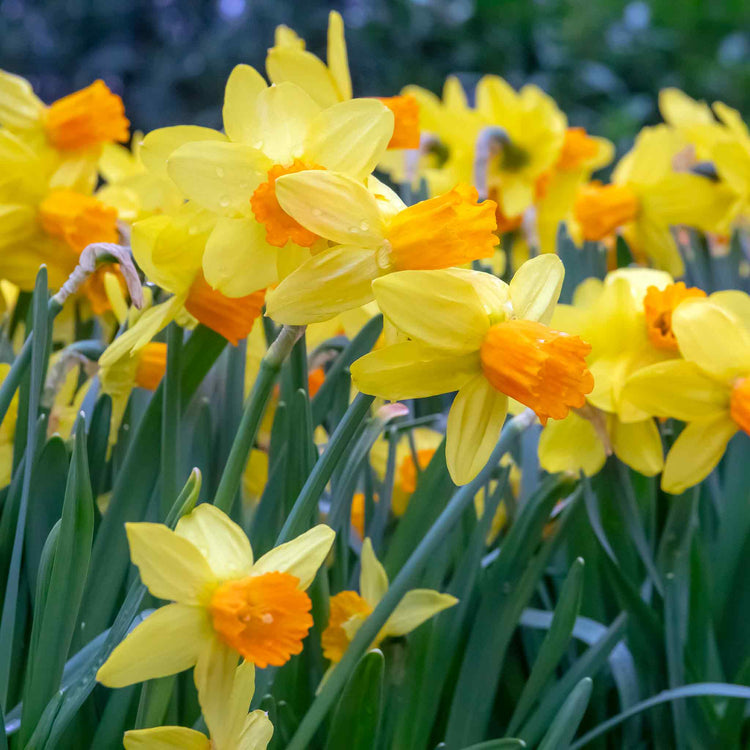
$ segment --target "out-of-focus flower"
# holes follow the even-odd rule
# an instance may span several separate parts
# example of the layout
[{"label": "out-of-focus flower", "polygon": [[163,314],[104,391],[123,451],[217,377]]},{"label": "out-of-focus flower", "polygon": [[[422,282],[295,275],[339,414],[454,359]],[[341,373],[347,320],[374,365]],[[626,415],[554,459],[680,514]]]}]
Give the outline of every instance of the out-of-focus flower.
[{"label": "out-of-focus flower", "polygon": [[280,545],[254,561],[250,543],[242,529],[213,505],[202,504],[178,522],[175,532],[160,523],[126,523],[132,561],[139,569],[142,580],[156,598],[173,601],[147,617],[115,649],[97,674],[98,681],[115,688],[180,672],[195,665],[198,672],[214,673],[216,684],[229,692],[239,656],[259,667],[280,666],[302,651],[302,642],[312,625],[311,602],[306,592],[329,551],[335,535],[326,525],[319,525],[286,544]]},{"label": "out-of-focus flower", "polygon": [[[194,678],[204,719],[211,738],[196,730],[174,726],[168,726],[126,731],[123,742],[125,750],[164,750],[180,748],[192,750],[265,750],[273,735],[274,728],[264,710],[247,711],[255,690],[255,666],[244,661],[234,672],[232,679],[217,681],[215,672],[196,666]],[[229,661],[236,661],[236,657],[229,656]],[[221,664],[223,671],[228,665]]]},{"label": "out-of-focus flower", "polygon": [[267,314],[279,323],[302,324],[322,321],[373,300],[372,281],[391,272],[412,269],[436,269],[465,264],[475,259],[491,257],[497,242],[495,234],[495,204],[490,200],[477,205],[476,189],[460,185],[448,193],[407,207],[383,185],[373,181],[370,191],[351,177],[331,172],[310,171],[279,178],[277,185],[278,200],[285,211],[310,231],[338,244],[317,253],[281,282],[278,288],[268,294]]},{"label": "out-of-focus flower", "polygon": [[[359,586],[360,592],[342,591],[331,598],[329,622],[322,635],[323,656],[332,662],[329,672],[341,659],[359,629],[387,592],[389,583],[385,570],[375,556],[370,539],[366,538],[363,544],[360,558],[361,566]],[[415,589],[406,593],[374,640],[371,648],[377,647],[385,638],[405,635],[445,609],[455,605],[458,601],[455,597],[428,589]]]},{"label": "out-of-focus flower", "polygon": [[625,385],[626,396],[645,411],[658,417],[671,417],[688,422],[667,454],[661,485],[665,491],[676,494],[703,480],[718,464],[731,437],[740,429],[750,435],[750,298],[742,292],[728,291],[715,293],[707,300],[690,300],[680,305],[672,315],[672,329],[684,359],[674,359],[655,364],[634,374]]},{"label": "out-of-focus flower", "polygon": [[375,297],[385,316],[409,339],[369,354],[352,364],[353,382],[361,391],[394,400],[429,396],[458,390],[447,420],[446,457],[451,476],[457,484],[467,484],[484,466],[496,442],[506,416],[509,396],[535,411],[542,422],[566,417],[570,409],[582,407],[595,384],[584,360],[592,348],[579,338],[548,327],[562,286],[564,271],[560,259],[553,255],[542,255],[522,265],[509,286],[490,274],[459,269],[436,271],[403,271],[374,281]]},{"label": "out-of-focus flower", "polygon": [[580,471],[592,476],[601,469],[608,453],[613,452],[619,459],[644,475],[651,476],[661,472],[663,465],[663,449],[659,431],[650,414],[629,399],[624,391],[626,382],[631,375],[650,365],[679,356],[672,326],[674,311],[687,299],[706,296],[701,290],[685,287],[684,282],[675,284],[666,272],[647,269],[621,269],[609,274],[604,282],[590,279],[577,289],[573,307],[559,305],[553,317],[553,325],[581,336],[593,346],[587,361],[595,382],[593,391],[587,396],[587,406],[559,422],[549,423],[542,432],[539,447],[540,464],[548,471]]},{"label": "out-of-focus flower", "polygon": [[[18,393],[16,393],[13,398],[6,414],[0,426],[0,487],[4,487],[8,485],[10,481],[13,467],[13,452],[15,431],[18,409]],[[10,365],[5,363],[0,363],[0,383],[5,380],[10,370]]]},{"label": "out-of-focus flower", "polygon": [[637,257],[650,260],[657,266],[676,276],[684,274],[684,265],[671,230],[672,225],[685,225],[708,231],[718,231],[726,226],[732,195],[727,186],[700,175],[674,171],[673,160],[680,148],[680,140],[674,132],[664,125],[642,130],[632,150],[622,158],[614,171],[611,184],[590,183],[580,188],[573,207],[578,231],[583,239],[595,241],[604,239],[617,231],[621,232]]},{"label": "out-of-focus flower", "polygon": [[301,88],[290,81],[268,87],[258,72],[243,64],[234,69],[227,83],[223,110],[225,134],[205,128],[182,127],[159,129],[146,136],[142,150],[143,161],[157,173],[166,171],[186,196],[217,218],[207,237],[202,260],[205,278],[211,287],[231,297],[243,297],[277,282],[308,257],[313,246],[326,244],[283,211],[276,197],[276,180],[283,175],[310,169],[331,169],[364,181],[377,163],[393,132],[393,116],[385,106],[374,100],[361,99],[344,101],[324,109]]}]

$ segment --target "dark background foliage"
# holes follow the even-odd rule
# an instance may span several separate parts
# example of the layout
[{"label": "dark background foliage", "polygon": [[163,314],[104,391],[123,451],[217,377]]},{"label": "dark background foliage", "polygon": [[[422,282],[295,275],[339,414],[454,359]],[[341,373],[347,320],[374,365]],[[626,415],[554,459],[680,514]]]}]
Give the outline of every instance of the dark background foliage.
[{"label": "dark background foliage", "polygon": [[223,84],[233,65],[244,61],[262,69],[266,48],[272,44],[274,26],[285,22],[307,39],[309,49],[324,56],[327,11],[338,8],[345,18],[355,92],[361,95],[391,95],[411,81],[438,91],[446,74],[458,73],[469,88],[481,73],[498,72],[517,85],[533,80],[551,93],[569,115],[570,121],[626,144],[640,126],[657,120],[656,94],[661,86],[676,85],[699,98],[723,100],[747,114],[750,109],[750,2],[744,0],[387,0],[134,0],[0,0],[0,67],[25,75],[47,102],[102,76],[124,99],[134,127],[146,130],[183,121],[218,126]]}]

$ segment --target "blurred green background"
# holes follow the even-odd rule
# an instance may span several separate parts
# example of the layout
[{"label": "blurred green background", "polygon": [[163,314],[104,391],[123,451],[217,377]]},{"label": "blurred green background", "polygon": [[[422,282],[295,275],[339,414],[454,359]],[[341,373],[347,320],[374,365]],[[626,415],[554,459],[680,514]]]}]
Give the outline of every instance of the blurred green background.
[{"label": "blurred green background", "polygon": [[272,44],[274,26],[284,22],[306,38],[310,50],[324,56],[327,11],[335,7],[345,18],[355,92],[360,95],[392,95],[411,82],[439,91],[446,74],[457,73],[470,89],[481,73],[498,72],[517,86],[529,80],[539,84],[557,99],[572,123],[613,138],[622,148],[642,125],[657,121],[656,95],[661,86],[679,86],[697,98],[724,100],[747,115],[750,105],[750,2],[746,0],[497,0],[244,0],[142,0],[133,2],[106,0],[0,0],[0,67],[26,76],[47,102],[102,76],[124,99],[134,127],[147,130],[164,125],[190,122],[218,126],[223,83],[234,64],[244,61],[262,69],[266,48]]}]

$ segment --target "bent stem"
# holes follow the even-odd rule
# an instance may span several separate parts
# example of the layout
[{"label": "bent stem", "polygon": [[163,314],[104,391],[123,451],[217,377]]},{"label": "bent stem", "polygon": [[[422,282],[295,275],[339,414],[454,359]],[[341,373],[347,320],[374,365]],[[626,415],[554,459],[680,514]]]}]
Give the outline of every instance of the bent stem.
[{"label": "bent stem", "polygon": [[403,567],[374,611],[365,621],[350,644],[342,659],[333,671],[302,721],[286,750],[303,750],[308,747],[317,729],[332,706],[337,696],[362,656],[369,648],[402,598],[414,584],[420,572],[448,533],[456,524],[480,488],[488,481],[497,464],[520,434],[526,430],[535,420],[534,414],[529,409],[510,421],[504,428],[487,464],[471,482],[458,490]]},{"label": "bent stem", "polygon": [[305,331],[305,326],[284,326],[262,359],[257,377],[243,410],[243,415],[232,445],[214,500],[214,505],[226,513],[230,513],[239,489],[246,464],[269,400],[271,393],[284,361],[289,355],[294,345]]}]

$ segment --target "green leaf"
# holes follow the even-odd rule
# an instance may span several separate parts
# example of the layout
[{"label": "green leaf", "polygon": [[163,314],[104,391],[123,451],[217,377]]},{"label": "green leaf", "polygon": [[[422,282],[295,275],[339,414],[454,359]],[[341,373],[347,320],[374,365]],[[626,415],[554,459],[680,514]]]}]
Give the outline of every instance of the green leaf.
[{"label": "green leaf", "polygon": [[179,489],[181,431],[180,426],[181,408],[181,386],[180,369],[183,341],[183,329],[173,321],[167,329],[167,354],[166,369],[163,381],[162,416],[161,425],[162,436],[161,447],[161,503],[162,515],[166,515]]},{"label": "green leaf", "polygon": [[574,561],[560,593],[550,628],[540,648],[534,665],[514,711],[508,730],[508,734],[514,734],[540,695],[542,690],[563,656],[571,637],[580,608],[583,582],[584,562],[580,557]]},{"label": "green leaf", "polygon": [[370,750],[376,743],[381,711],[384,668],[384,658],[382,652],[376,649],[367,653],[361,658],[344,689],[333,716],[328,734],[327,750]]},{"label": "green leaf", "polygon": [[486,741],[463,748],[462,750],[520,750],[527,747],[526,743],[522,740],[513,738],[505,738],[501,739],[498,739]]},{"label": "green leaf", "polygon": [[575,687],[562,706],[547,732],[538,746],[538,750],[566,750],[570,744],[584,715],[590,699],[593,681],[588,677],[581,680]]},{"label": "green leaf", "polygon": [[666,690],[653,697],[639,703],[620,713],[595,727],[571,745],[570,750],[577,750],[585,746],[631,717],[660,704],[692,697],[719,697],[740,699],[746,702],[750,700],[750,687],[723,683],[695,683],[675,689]]},{"label": "green leaf", "polygon": [[29,656],[21,731],[22,743],[30,736],[47,703],[59,687],[76,624],[90,559],[94,520],[93,501],[88,470],[85,424],[81,415],[75,425],[75,443],[69,470],[61,521],[44,609],[35,613],[34,628],[40,620],[34,649]]}]

